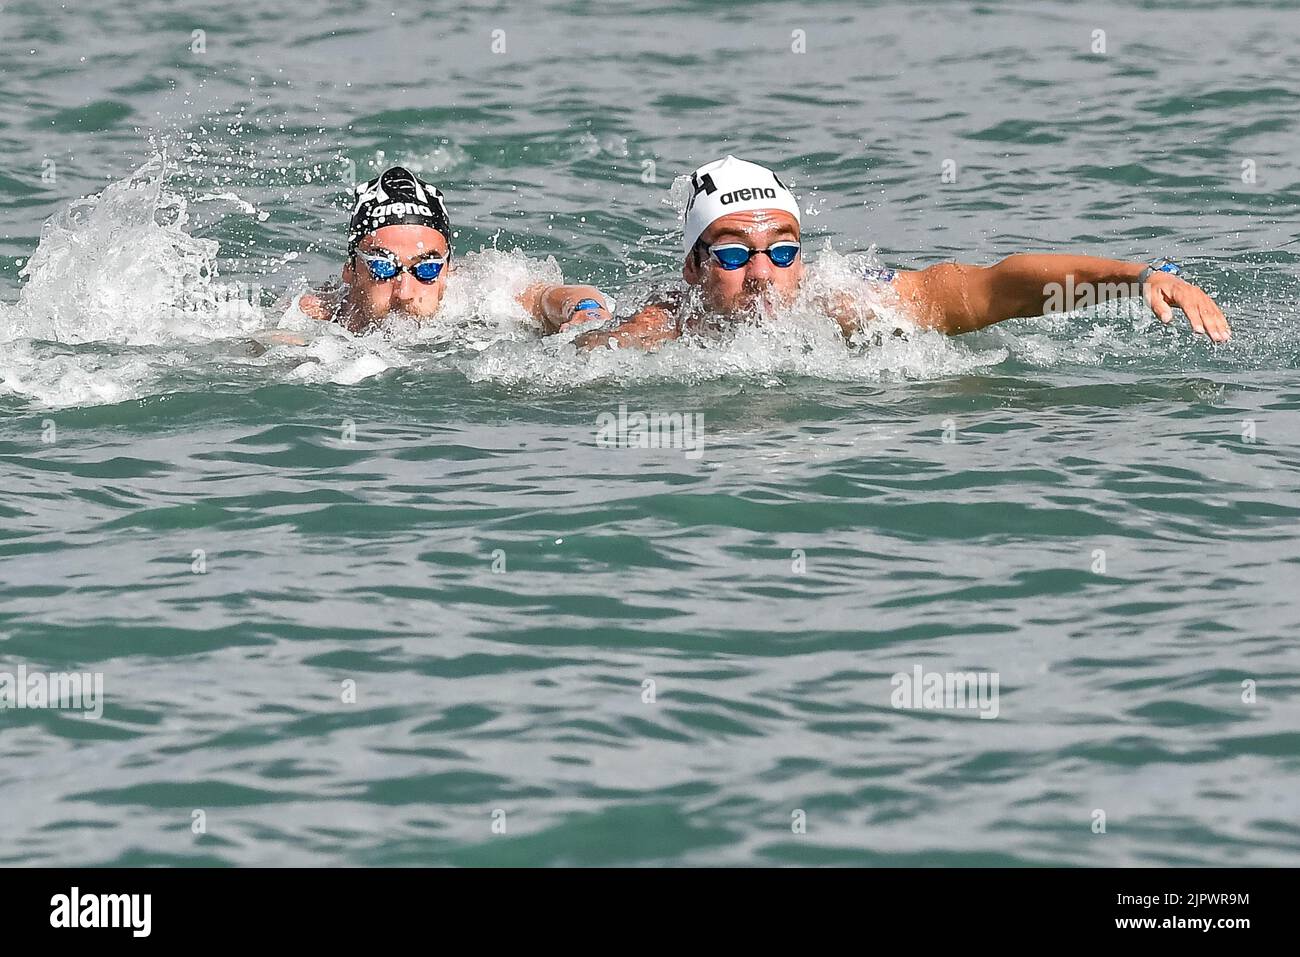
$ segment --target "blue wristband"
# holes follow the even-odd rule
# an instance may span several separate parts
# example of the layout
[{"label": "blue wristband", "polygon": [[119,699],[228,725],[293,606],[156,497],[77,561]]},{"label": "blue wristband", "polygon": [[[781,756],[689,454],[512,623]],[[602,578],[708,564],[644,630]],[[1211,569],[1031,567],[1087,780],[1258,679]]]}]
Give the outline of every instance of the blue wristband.
[{"label": "blue wristband", "polygon": [[1166,259],[1161,261],[1149,263],[1139,275],[1137,280],[1139,284],[1143,283],[1155,272],[1165,272],[1175,276],[1180,276],[1182,271],[1180,266],[1171,260]]}]

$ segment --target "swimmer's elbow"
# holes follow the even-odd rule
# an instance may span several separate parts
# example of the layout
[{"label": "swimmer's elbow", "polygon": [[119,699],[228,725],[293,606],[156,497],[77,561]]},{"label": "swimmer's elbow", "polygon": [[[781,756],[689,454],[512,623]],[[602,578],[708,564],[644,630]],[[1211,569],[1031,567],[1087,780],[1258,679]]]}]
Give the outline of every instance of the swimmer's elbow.
[{"label": "swimmer's elbow", "polygon": [[897,273],[894,283],[903,312],[918,328],[931,329],[949,335],[956,335],[966,331],[968,318],[963,307],[964,294],[963,287],[964,279],[963,270],[971,268],[955,263],[941,263],[918,271]]}]

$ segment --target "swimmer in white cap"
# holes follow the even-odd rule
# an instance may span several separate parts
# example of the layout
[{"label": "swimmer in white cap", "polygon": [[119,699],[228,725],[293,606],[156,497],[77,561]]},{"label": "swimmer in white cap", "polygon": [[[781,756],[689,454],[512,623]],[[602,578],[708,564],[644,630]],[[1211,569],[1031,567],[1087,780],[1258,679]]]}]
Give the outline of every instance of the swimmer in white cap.
[{"label": "swimmer in white cap", "polygon": [[[793,301],[805,276],[798,202],[772,170],[729,156],[700,167],[691,176],[683,223],[685,256],[682,277],[697,295],[671,293],[656,297],[619,325],[583,333],[575,340],[581,348],[649,346],[721,323],[754,315]],[[1139,295],[1162,322],[1171,323],[1175,306],[1183,311],[1194,331],[1220,343],[1231,337],[1222,311],[1204,291],[1179,277],[1179,267],[1168,261],[1144,264],[1076,255],[1016,254],[988,267],[945,262],[919,271],[870,270],[864,277],[860,296],[845,292],[821,304],[849,337],[872,315],[868,286],[888,286],[901,309],[919,326],[957,335],[1015,317],[1030,317],[1094,305],[1110,296]]]},{"label": "swimmer in white cap", "polygon": [[[365,332],[393,312],[424,320],[437,314],[448,282],[456,275],[452,269],[451,227],[441,191],[401,167],[393,167],[355,188],[346,260],[342,270],[342,289],[303,294],[298,301],[299,309],[314,319],[338,321],[355,333]],[[539,323],[543,334],[554,333],[571,323],[610,319],[609,300],[593,286],[534,283],[516,298]]]}]

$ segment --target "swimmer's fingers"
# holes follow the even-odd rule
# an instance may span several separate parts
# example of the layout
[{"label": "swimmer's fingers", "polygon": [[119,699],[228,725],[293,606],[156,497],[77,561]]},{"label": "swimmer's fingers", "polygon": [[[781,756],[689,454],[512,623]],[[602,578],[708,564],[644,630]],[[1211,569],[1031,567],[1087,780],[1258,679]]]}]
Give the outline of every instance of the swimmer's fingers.
[{"label": "swimmer's fingers", "polygon": [[1156,281],[1154,274],[1142,287],[1143,296],[1149,307],[1161,322],[1168,324],[1174,320],[1173,311],[1164,294],[1162,284]]},{"label": "swimmer's fingers", "polygon": [[1195,285],[1171,276],[1156,282],[1154,292],[1161,300],[1165,310],[1172,317],[1171,307],[1177,307],[1184,312],[1193,330],[1206,336],[1215,342],[1226,342],[1232,335],[1222,312],[1209,295]]},{"label": "swimmer's fingers", "polygon": [[1225,342],[1231,338],[1231,329],[1222,311],[1210,296],[1195,286],[1191,287],[1201,299],[1202,320],[1211,339],[1216,342]]},{"label": "swimmer's fingers", "polygon": [[322,321],[327,321],[332,318],[331,309],[322,297],[313,293],[304,293],[298,300],[299,309],[310,318]]},{"label": "swimmer's fingers", "polygon": [[1195,332],[1203,334],[1215,342],[1224,342],[1231,338],[1230,329],[1222,312],[1212,298],[1197,286],[1170,275],[1156,273],[1144,284],[1143,295],[1148,305],[1159,319],[1167,324],[1173,321],[1173,306],[1181,309],[1187,317],[1190,325]]}]

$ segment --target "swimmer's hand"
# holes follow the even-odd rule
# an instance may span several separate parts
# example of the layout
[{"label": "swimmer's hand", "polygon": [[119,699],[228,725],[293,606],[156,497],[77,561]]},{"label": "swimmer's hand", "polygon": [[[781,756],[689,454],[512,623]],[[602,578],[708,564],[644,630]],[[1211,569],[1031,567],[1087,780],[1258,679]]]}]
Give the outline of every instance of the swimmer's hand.
[{"label": "swimmer's hand", "polygon": [[[603,303],[607,300],[595,287],[584,286],[564,287],[576,291],[564,300],[561,316],[568,316],[557,326],[557,331],[562,332],[571,328],[592,323],[608,323],[614,318],[604,305],[591,306],[590,302]],[[585,308],[577,308],[581,303]]]},{"label": "swimmer's hand", "polygon": [[310,318],[322,321],[330,321],[334,318],[335,304],[334,300],[325,294],[308,292],[302,295],[298,301],[298,306],[301,311]]},{"label": "swimmer's hand", "polygon": [[600,329],[580,334],[574,340],[575,347],[582,350],[591,350],[603,348],[633,348],[650,349],[666,341],[678,338],[680,333],[674,314],[661,306],[654,305],[646,307],[611,329]]},{"label": "swimmer's hand", "polygon": [[1231,331],[1223,313],[1211,297],[1196,285],[1167,272],[1155,271],[1142,284],[1143,297],[1155,315],[1165,324],[1170,324],[1174,319],[1173,308],[1177,307],[1183,311],[1194,331],[1205,335],[1215,342],[1225,342],[1231,338]]},{"label": "swimmer's hand", "polygon": [[[609,299],[595,287],[586,285],[559,285],[535,284],[527,289],[519,297],[520,303],[543,325],[543,335],[552,334],[592,322],[609,322],[612,317],[605,305]],[[598,306],[593,308],[577,308],[593,302]]]}]

